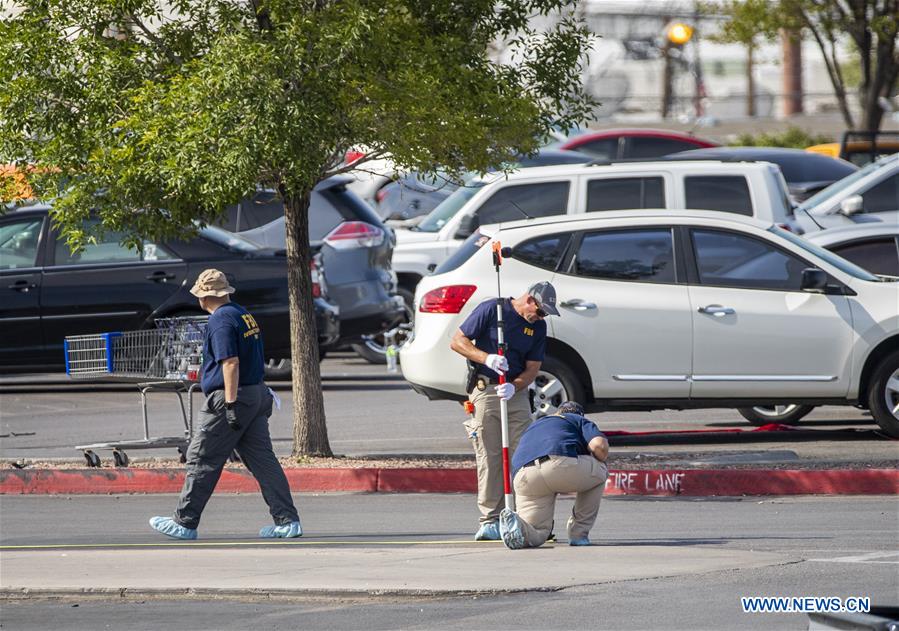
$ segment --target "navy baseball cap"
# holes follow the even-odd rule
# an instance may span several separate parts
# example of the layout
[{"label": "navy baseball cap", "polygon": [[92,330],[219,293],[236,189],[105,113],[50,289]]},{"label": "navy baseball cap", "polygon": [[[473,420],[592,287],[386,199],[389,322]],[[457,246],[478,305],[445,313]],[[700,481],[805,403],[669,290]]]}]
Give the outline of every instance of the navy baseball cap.
[{"label": "navy baseball cap", "polygon": [[556,306],[556,292],[552,284],[546,280],[535,284],[529,288],[528,293],[536,302],[538,306],[548,315],[561,316]]}]

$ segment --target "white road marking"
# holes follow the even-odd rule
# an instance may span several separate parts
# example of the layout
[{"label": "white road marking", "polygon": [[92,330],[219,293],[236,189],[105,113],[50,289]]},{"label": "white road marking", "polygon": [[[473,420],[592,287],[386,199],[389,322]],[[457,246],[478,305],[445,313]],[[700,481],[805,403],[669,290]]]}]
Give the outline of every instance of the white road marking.
[{"label": "white road marking", "polygon": [[[819,562],[855,563],[899,564],[899,551],[894,551],[890,552],[875,552],[859,555],[830,558],[808,559],[808,561]],[[891,558],[892,557],[897,557],[897,560],[890,561],[877,559]]]}]

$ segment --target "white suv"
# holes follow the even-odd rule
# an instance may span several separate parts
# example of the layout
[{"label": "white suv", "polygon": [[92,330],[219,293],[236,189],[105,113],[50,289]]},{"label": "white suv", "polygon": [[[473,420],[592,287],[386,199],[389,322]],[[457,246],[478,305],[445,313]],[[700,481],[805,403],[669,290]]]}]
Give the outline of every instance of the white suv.
[{"label": "white suv", "polygon": [[514,252],[501,266],[503,295],[518,296],[532,283],[547,279],[555,285],[561,316],[548,318],[547,353],[537,382],[539,406],[545,414],[565,399],[578,400],[594,410],[843,404],[867,407],[886,432],[899,438],[899,283],[878,277],[772,223],[715,212],[640,210],[546,219],[508,225],[501,230],[482,228],[483,236],[469,240],[463,251],[417,286],[414,339],[401,350],[402,372],[415,390],[432,398],[464,399],[465,364],[463,358],[449,349],[450,338],[470,311],[483,300],[496,296],[496,279],[488,243],[496,239]]},{"label": "white suv", "polygon": [[421,278],[453,254],[477,227],[554,215],[575,215],[636,208],[705,209],[744,215],[775,223],[787,222],[792,208],[786,184],[778,166],[766,162],[699,160],[695,161],[630,162],[532,167],[507,174],[491,174],[455,191],[413,230],[396,229],[397,243],[393,255],[393,266],[401,289],[411,293]]}]

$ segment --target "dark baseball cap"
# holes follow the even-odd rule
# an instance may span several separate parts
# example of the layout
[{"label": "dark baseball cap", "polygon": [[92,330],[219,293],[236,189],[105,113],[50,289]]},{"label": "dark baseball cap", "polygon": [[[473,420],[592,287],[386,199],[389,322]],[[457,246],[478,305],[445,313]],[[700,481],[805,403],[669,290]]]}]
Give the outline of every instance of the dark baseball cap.
[{"label": "dark baseball cap", "polygon": [[529,288],[528,293],[537,303],[538,307],[549,315],[561,316],[556,306],[556,292],[552,284],[546,280],[535,284]]}]

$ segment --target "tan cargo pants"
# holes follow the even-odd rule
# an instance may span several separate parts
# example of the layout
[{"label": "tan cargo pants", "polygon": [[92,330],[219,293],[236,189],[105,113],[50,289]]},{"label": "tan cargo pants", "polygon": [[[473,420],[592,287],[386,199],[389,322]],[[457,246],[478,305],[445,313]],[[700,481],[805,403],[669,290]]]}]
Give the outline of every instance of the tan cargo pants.
[{"label": "tan cargo pants", "polygon": [[519,469],[514,479],[517,509],[527,547],[538,547],[546,541],[552,530],[556,497],[558,493],[577,493],[572,513],[567,523],[568,540],[587,537],[596,519],[608,474],[607,465],[591,456],[583,455],[577,457],[551,456],[549,460]]},{"label": "tan cargo pants", "polygon": [[[488,384],[483,392],[475,388],[469,396],[475,408],[474,417],[464,422],[476,456],[478,483],[478,502],[481,523],[497,521],[504,506],[504,493],[502,459],[502,435],[500,413],[500,400],[495,391],[495,386]],[[531,414],[527,388],[517,392],[507,403],[510,447],[509,456],[511,458],[522,434],[531,422]]]}]

